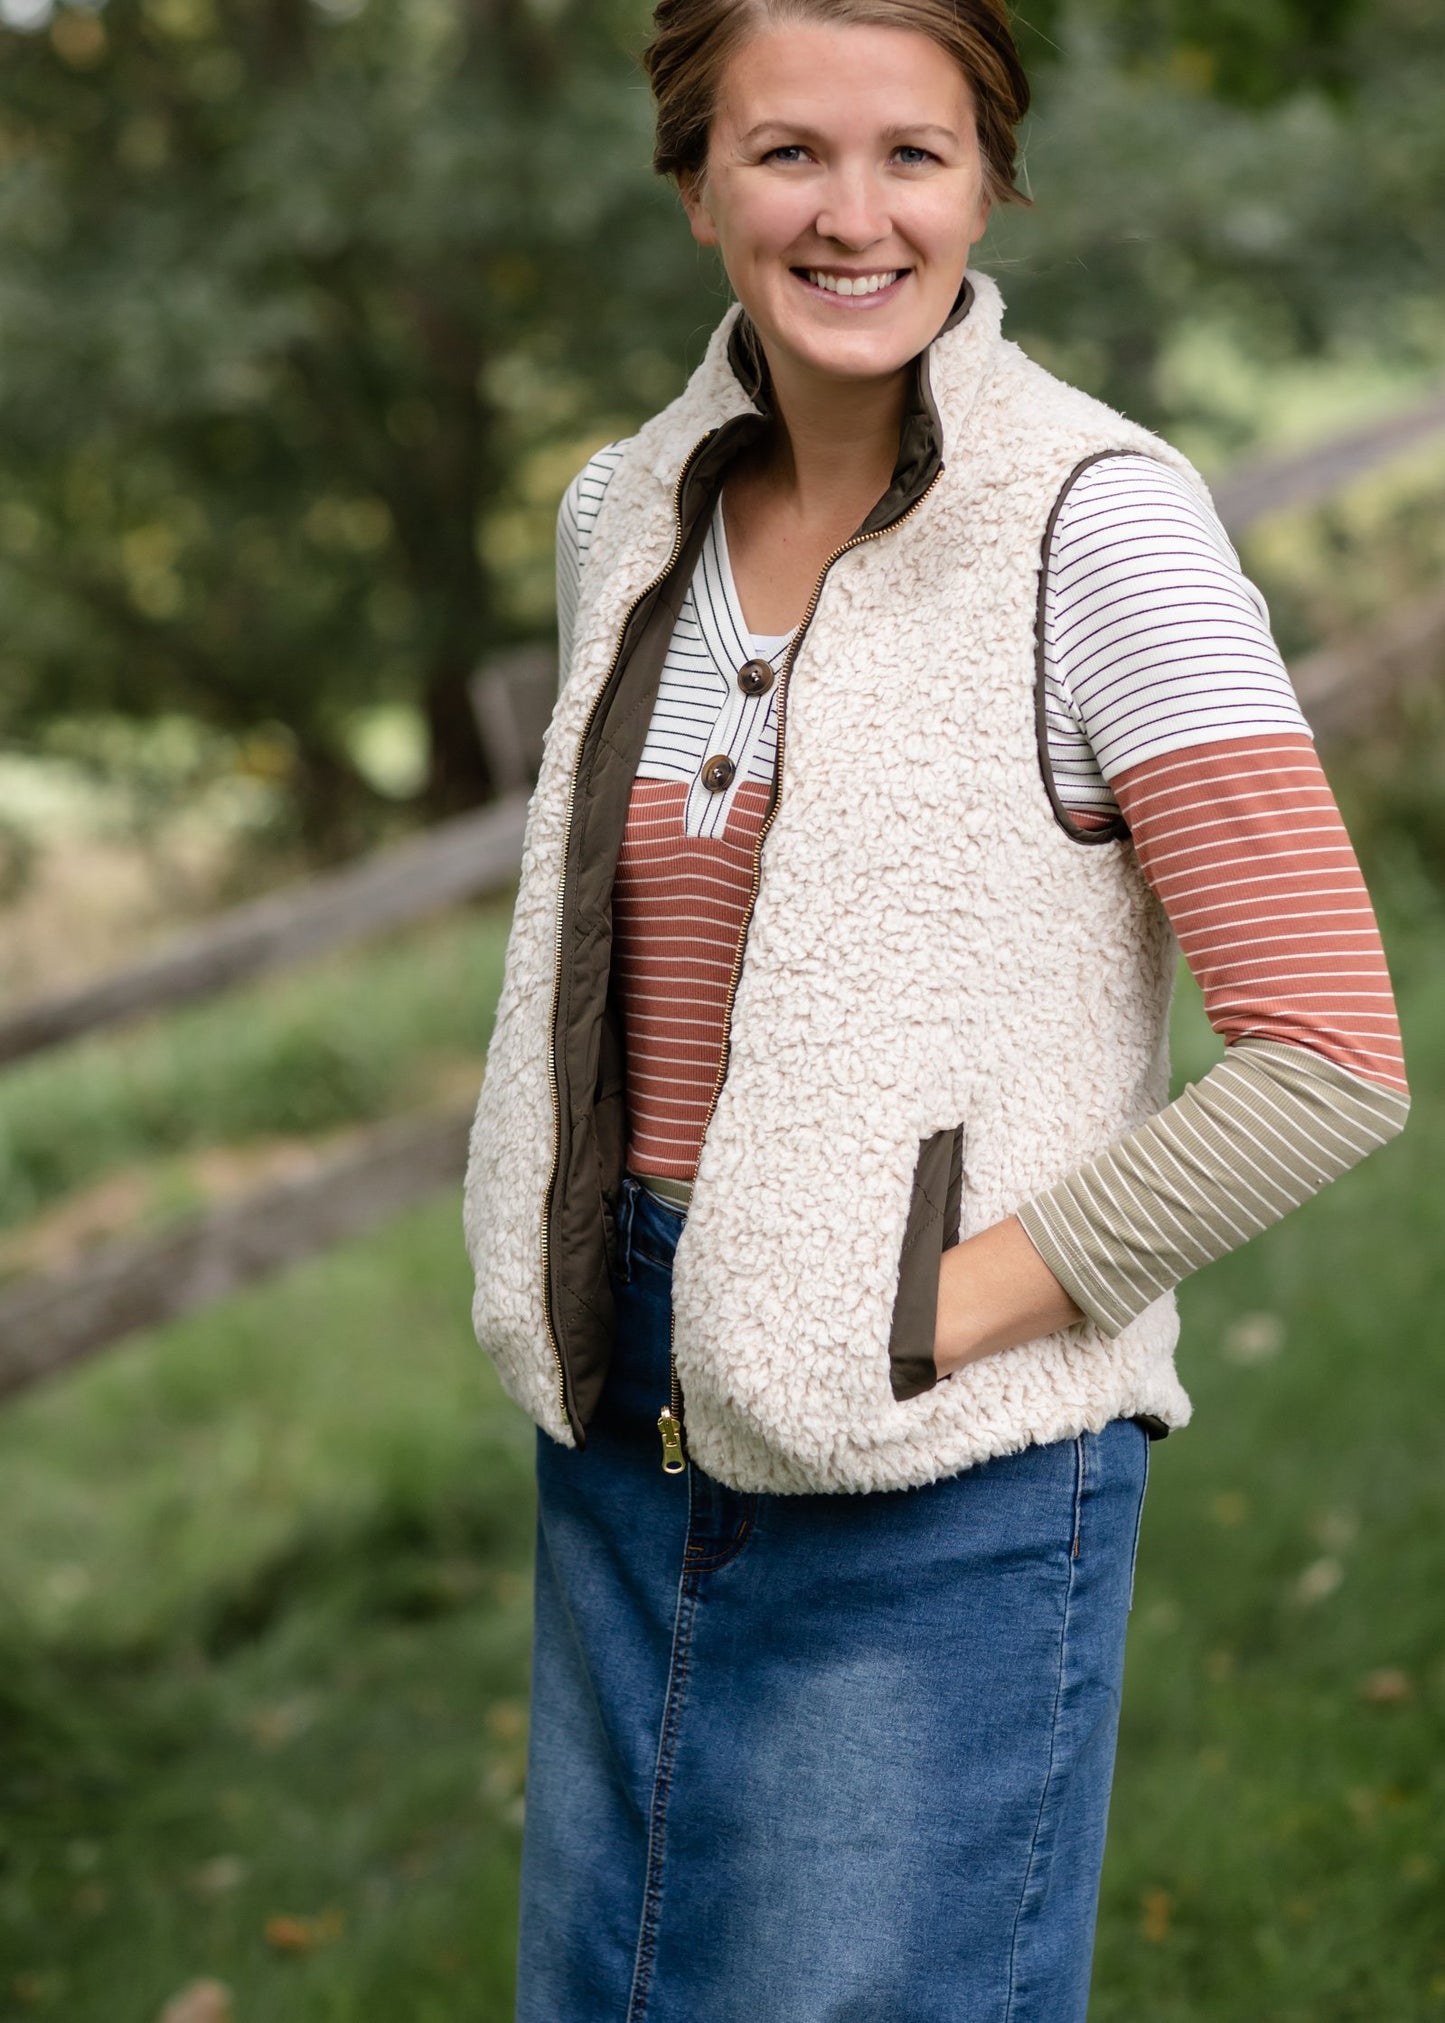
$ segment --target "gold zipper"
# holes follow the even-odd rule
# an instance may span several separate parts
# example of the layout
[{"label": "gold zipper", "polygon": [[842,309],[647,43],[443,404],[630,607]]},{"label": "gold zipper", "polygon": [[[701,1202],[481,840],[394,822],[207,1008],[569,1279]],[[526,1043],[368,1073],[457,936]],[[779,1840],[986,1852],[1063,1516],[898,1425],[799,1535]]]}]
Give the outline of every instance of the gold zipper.
[{"label": "gold zipper", "polygon": [[676,1367],[674,1347],[675,1333],[675,1318],[670,1310],[669,1323],[669,1373],[670,1383],[669,1402],[660,1413],[657,1423],[662,1443],[662,1465],[664,1473],[675,1474],[683,1472],[687,1465],[682,1436],[682,1411],[680,1387]]},{"label": "gold zipper", "polygon": [[643,603],[662,585],[677,561],[683,545],[681,504],[684,488],[698,455],[717,433],[714,428],[694,445],[680,470],[673,494],[674,534],[672,549],[662,570],[635,597],[624,616],[606,674],[593,697],[580,735],[568,785],[555,916],[554,972],[551,1014],[548,1031],[549,1089],[553,1113],[553,1157],[541,1213],[541,1252],[544,1325],[556,1367],[562,1415],[570,1423],[565,1364],[557,1335],[551,1301],[549,1249],[549,1216],[560,1158],[560,1103],[557,1084],[556,1035],[563,953],[563,914],[567,861],[578,779],[588,736],[619,661],[628,627]]},{"label": "gold zipper", "polygon": [[[750,891],[738,939],[724,1006],[723,1033],[718,1069],[702,1131],[705,1140],[726,1075],[734,999],[741,972],[744,949],[760,885],[762,850],[781,799],[786,725],[787,687],[798,651],[815,614],[829,571],[843,555],[898,528],[922,507],[943,474],[944,465],[940,462],[922,493],[903,514],[877,529],[850,537],[827,558],[815,582],[811,596],[780,669],[776,710],[776,753],[773,798],[755,840]],[[657,1420],[663,1444],[663,1471],[676,1474],[684,1467],[681,1394],[670,1332],[670,1403]]]}]

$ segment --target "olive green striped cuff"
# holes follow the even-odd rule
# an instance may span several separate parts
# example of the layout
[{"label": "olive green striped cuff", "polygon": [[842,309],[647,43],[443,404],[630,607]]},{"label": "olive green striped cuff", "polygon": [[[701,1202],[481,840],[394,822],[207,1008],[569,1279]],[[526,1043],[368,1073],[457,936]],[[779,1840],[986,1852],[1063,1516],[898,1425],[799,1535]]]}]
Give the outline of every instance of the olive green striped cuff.
[{"label": "olive green striped cuff", "polygon": [[1410,1108],[1407,1095],[1355,1076],[1317,1053],[1272,1041],[1243,1039],[1230,1048],[1222,1061],[1163,1111],[1016,1211],[1031,1241],[1076,1303],[1112,1338],[1180,1280],[1275,1222],[1401,1130]]}]

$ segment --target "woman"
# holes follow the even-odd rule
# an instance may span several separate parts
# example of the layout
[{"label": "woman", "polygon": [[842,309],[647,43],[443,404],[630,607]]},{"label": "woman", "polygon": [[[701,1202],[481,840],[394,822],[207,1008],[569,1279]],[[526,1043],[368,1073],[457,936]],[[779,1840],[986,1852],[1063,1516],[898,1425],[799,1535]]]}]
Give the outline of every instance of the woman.
[{"label": "woman", "polygon": [[[1407,1102],[1388,982],[1365,891],[1266,623],[1194,471],[1162,441],[1041,370],[1001,337],[998,289],[966,265],[993,203],[1009,198],[1026,85],[997,0],[663,0],[646,60],[658,108],[658,167],[676,178],[695,237],[719,250],[736,298],[680,399],[580,475],[558,522],[564,677],[529,821],[519,900],[467,1180],[477,1335],[540,1430],[536,1633],[518,2011],[524,2023],[704,2019],[709,2023],[1069,2023],[1084,2013],[1147,1444],[1190,1414],[1173,1367],[1175,1281],[1267,1224],[1400,1127]],[[1167,1108],[1165,1020],[1175,957],[1173,923],[1228,1049],[1219,1066]]]}]

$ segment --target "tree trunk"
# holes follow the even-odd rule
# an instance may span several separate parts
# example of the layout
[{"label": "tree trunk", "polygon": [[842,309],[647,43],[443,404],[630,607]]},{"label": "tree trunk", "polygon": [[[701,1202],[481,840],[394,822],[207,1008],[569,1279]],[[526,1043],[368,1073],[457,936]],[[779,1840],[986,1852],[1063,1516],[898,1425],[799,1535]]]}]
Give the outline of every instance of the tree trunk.
[{"label": "tree trunk", "polygon": [[429,763],[426,796],[430,817],[435,820],[473,807],[491,798],[495,787],[480,739],[467,690],[468,670],[462,673],[454,669],[434,671],[423,694],[423,706],[428,734]]},{"label": "tree trunk", "polygon": [[325,744],[311,741],[299,736],[292,790],[300,840],[309,858],[318,863],[340,863],[360,855],[375,843],[384,801],[345,756]]}]

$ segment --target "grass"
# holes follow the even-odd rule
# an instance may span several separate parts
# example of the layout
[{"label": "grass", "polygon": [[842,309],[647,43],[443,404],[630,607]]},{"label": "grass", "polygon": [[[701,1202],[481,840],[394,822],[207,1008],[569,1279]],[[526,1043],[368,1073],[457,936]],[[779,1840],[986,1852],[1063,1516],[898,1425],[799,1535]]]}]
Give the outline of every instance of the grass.
[{"label": "grass", "polygon": [[0,1425],[9,1520],[0,1550],[0,1589],[9,1599],[0,1701],[0,2014],[151,2019],[189,1977],[220,1972],[245,2019],[419,2019],[506,2014],[511,1881],[518,1835],[526,1658],[530,1429],[504,1405],[469,1337],[456,1204],[448,1200],[265,1290],[122,1351],[16,1407]]},{"label": "grass", "polygon": [[[457,1202],[446,1198],[265,1288],[124,1348],[17,1402],[0,1419],[6,1521],[0,1549],[0,2017],[151,2023],[180,1985],[213,1974],[232,1987],[239,2023],[507,2023],[524,1726],[531,1438],[470,1343]],[[1099,1937],[1092,2023],[1411,2023],[1445,2017],[1445,1657],[1438,1565],[1445,1506],[1438,1431],[1445,1384],[1435,1183],[1444,1147],[1445,964],[1423,936],[1399,964],[1417,1109],[1407,1136],[1272,1233],[1186,1286],[1182,1366],[1197,1421],[1153,1449]],[[392,1026],[388,1072],[405,1083],[408,1036],[458,1033],[458,1012],[430,1002],[440,973],[464,996],[496,971],[480,921],[455,942],[423,940],[310,981],[269,1030],[345,1012],[358,980]],[[234,1023],[195,1014],[191,1060],[254,1062],[256,1009]],[[1187,994],[1176,1053],[1190,1073],[1208,1056]],[[146,1144],[135,1110],[102,1144]],[[115,1072],[108,1099],[124,1110],[134,1078]]]},{"label": "grass", "polygon": [[448,1064],[479,1074],[504,959],[512,900],[507,895],[297,972],[175,1014],[120,1038],[101,1037],[7,1071],[0,1083],[0,1227],[13,1226],[110,1173],[189,1149],[320,1132],[409,1108]]},{"label": "grass", "polygon": [[1445,1627],[1440,1604],[1440,1545],[1445,1519],[1439,1431],[1445,1379],[1436,1180],[1445,1128],[1439,1093],[1445,998],[1440,974],[1420,976],[1403,997],[1416,1106],[1408,1134],[1275,1230],[1185,1287],[1182,1369],[1195,1403],[1196,1423],[1155,1449],[1136,1597],[1097,1967],[1094,2023],[1242,2018],[1281,2023],[1399,2023],[1445,2015]]}]

